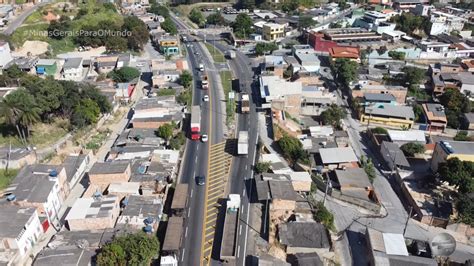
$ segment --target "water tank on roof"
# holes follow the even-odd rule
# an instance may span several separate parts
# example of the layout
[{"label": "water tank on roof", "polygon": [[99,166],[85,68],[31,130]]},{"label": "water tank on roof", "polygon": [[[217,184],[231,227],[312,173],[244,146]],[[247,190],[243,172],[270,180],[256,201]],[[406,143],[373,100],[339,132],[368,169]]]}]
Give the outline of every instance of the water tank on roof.
[{"label": "water tank on roof", "polygon": [[125,207],[128,205],[129,199],[128,197],[125,197],[122,202],[122,206]]},{"label": "water tank on roof", "polygon": [[145,224],[148,225],[149,225],[154,223],[154,218],[150,217],[147,217],[144,221]]},{"label": "water tank on roof", "polygon": [[50,177],[57,177],[58,175],[57,171],[53,169],[53,170],[50,171],[49,174]]},{"label": "water tank on roof", "polygon": [[145,233],[149,234],[153,232],[153,230],[152,226],[148,225],[146,225],[143,230],[144,230]]}]

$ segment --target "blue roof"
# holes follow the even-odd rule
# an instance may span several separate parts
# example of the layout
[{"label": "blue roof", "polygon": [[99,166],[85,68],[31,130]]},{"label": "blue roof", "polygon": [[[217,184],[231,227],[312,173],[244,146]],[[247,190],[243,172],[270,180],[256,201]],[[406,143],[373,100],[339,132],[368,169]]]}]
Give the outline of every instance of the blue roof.
[{"label": "blue roof", "polygon": [[45,72],[45,68],[43,67],[37,67],[36,70],[37,74],[44,74]]}]

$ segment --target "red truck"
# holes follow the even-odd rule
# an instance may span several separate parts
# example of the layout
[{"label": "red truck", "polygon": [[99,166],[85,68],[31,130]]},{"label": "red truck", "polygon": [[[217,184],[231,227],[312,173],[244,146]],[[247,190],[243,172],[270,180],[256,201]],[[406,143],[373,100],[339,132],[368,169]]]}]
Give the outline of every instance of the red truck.
[{"label": "red truck", "polygon": [[203,77],[202,75],[201,83],[202,89],[207,90],[209,88],[209,84],[208,77],[206,73],[204,73]]},{"label": "red truck", "polygon": [[191,107],[191,121],[190,125],[191,133],[191,139],[194,140],[199,140],[200,138],[200,129],[201,117],[201,113],[200,106],[196,105]]}]

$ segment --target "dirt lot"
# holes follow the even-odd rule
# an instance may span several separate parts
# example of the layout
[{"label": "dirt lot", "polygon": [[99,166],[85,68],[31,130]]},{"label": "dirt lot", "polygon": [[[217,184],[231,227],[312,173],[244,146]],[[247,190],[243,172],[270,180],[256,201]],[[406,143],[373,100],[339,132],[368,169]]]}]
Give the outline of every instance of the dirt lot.
[{"label": "dirt lot", "polygon": [[22,47],[14,52],[15,57],[16,56],[27,56],[29,52],[32,55],[39,55],[43,54],[48,51],[48,46],[50,45],[46,42],[38,41],[25,41],[25,42]]}]

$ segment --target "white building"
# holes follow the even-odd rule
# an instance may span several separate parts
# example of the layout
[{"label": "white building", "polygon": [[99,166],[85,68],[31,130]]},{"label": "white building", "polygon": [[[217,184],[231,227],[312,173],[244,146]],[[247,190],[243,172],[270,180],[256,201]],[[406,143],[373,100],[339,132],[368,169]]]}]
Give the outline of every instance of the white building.
[{"label": "white building", "polygon": [[66,59],[61,72],[61,78],[65,80],[79,81],[82,80],[83,74],[83,69],[82,58],[70,58]]},{"label": "white building", "polygon": [[449,34],[453,31],[460,31],[464,28],[465,19],[457,16],[442,12],[438,11],[435,11],[431,13],[430,20],[432,24],[430,32],[430,35],[438,35],[444,33]]},{"label": "white building", "polygon": [[13,56],[12,58],[10,47],[8,43],[9,42],[6,42],[0,41],[0,71],[1,73],[1,69],[7,68],[9,64],[13,61]]},{"label": "white building", "polygon": [[12,205],[3,205],[0,209],[0,264],[13,265],[18,265],[20,261],[28,255],[28,253],[38,241],[43,232],[43,230],[37,213],[36,208],[22,208]]}]

